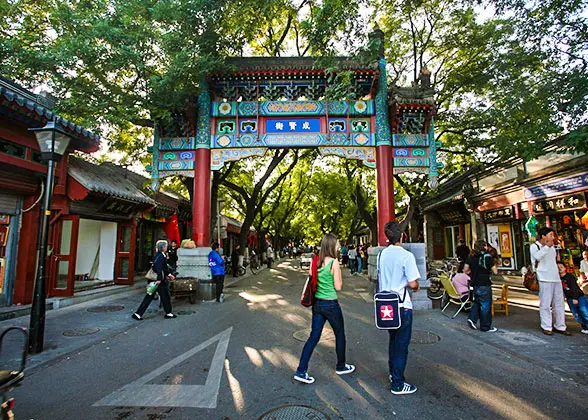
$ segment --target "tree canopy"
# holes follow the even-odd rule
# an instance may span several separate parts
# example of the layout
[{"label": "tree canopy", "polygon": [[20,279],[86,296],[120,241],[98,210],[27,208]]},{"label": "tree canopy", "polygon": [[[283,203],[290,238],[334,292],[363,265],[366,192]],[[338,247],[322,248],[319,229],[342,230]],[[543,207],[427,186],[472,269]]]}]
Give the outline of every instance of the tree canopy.
[{"label": "tree canopy", "polygon": [[[147,160],[146,146],[150,143],[153,121],[169,121],[175,111],[184,109],[198,95],[201,77],[222,65],[224,57],[254,55],[274,56],[303,55],[317,56],[326,67],[334,54],[362,57],[369,48],[367,33],[376,23],[385,33],[384,45],[390,85],[407,86],[416,80],[420,72],[428,68],[436,95],[436,136],[443,144],[439,154],[445,165],[440,177],[450,177],[479,162],[492,162],[516,156],[529,160],[539,155],[547,142],[565,134],[567,148],[588,153],[588,41],[587,2],[582,0],[486,0],[482,1],[428,0],[279,0],[229,2],[225,0],[0,0],[0,62],[3,74],[30,87],[46,83],[58,99],[58,112],[79,124],[107,134],[111,148],[127,154],[127,161]],[[341,205],[350,213],[335,212],[298,219],[294,216],[274,230],[279,235],[295,235],[304,228],[312,238],[328,227],[346,236],[359,221],[372,229],[376,219],[373,173],[349,163],[312,167],[308,185],[298,179],[296,167],[280,178],[295,156],[276,153],[259,163],[266,166],[277,156],[283,156],[256,195],[249,189],[257,175],[241,163],[219,183],[232,184],[237,196],[246,197],[237,190],[245,190],[254,210],[244,209],[241,216],[268,229],[284,218],[285,211],[295,212],[287,198],[305,191],[299,203],[313,209],[328,204],[331,211]],[[402,208],[427,192],[422,176],[410,177],[400,176],[396,179]],[[334,76],[328,95],[345,96],[346,73]],[[327,188],[326,201],[312,201],[320,189]],[[281,179],[266,196],[265,192],[273,180]]]}]

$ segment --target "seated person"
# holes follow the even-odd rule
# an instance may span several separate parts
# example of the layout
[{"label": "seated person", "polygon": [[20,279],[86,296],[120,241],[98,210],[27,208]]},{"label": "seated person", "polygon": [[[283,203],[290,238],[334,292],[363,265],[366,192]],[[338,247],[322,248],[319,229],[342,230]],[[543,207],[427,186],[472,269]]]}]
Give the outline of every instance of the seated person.
[{"label": "seated person", "polygon": [[582,329],[580,333],[588,334],[588,300],[578,285],[577,280],[573,275],[567,272],[567,267],[564,263],[558,262],[557,264],[563,288],[564,294],[574,318],[580,323]]},{"label": "seated person", "polygon": [[469,288],[470,276],[462,272],[454,275],[453,280],[452,278],[452,283],[455,288],[457,292],[463,300],[468,297],[470,291]]}]

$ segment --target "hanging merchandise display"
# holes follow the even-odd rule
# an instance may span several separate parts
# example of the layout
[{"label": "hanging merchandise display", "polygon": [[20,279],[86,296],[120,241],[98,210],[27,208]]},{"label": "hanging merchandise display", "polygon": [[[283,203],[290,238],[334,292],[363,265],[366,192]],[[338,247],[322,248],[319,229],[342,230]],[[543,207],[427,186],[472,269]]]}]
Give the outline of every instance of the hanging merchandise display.
[{"label": "hanging merchandise display", "polygon": [[532,238],[536,237],[537,233],[537,226],[539,222],[538,221],[534,216],[530,216],[530,217],[525,224],[525,229],[527,232],[530,238]]}]

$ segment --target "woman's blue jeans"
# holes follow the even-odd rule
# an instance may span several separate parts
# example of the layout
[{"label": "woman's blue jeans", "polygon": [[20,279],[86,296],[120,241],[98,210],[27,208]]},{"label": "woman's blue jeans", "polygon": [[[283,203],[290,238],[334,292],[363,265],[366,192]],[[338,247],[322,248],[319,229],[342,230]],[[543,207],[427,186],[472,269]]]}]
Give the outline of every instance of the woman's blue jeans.
[{"label": "woman's blue jeans", "polygon": [[361,274],[362,270],[362,258],[358,256],[356,260],[357,262],[357,272]]},{"label": "woman's blue jeans", "polygon": [[582,296],[576,300],[579,302],[576,304],[573,303],[573,299],[567,299],[570,309],[576,320],[580,323],[583,330],[588,330],[588,299],[586,296]]},{"label": "woman's blue jeans", "polygon": [[475,325],[480,319],[480,331],[488,331],[492,325],[492,316],[491,312],[492,304],[492,286],[474,286],[474,301],[470,313],[469,318]]},{"label": "woman's blue jeans", "polygon": [[339,304],[337,300],[324,300],[316,299],[312,309],[312,327],[310,336],[303,348],[298,368],[297,373],[303,374],[307,372],[310,359],[313,352],[320,339],[325,322],[328,321],[334,331],[336,343],[337,364],[335,369],[340,370],[345,368],[346,339],[345,338],[343,315]]}]

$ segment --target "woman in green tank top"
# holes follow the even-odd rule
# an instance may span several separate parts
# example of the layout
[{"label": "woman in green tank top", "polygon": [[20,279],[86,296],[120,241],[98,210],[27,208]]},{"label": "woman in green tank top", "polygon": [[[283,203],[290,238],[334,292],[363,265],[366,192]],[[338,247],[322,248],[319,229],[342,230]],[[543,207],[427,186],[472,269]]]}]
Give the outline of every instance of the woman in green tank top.
[{"label": "woman in green tank top", "polygon": [[[337,375],[343,375],[355,371],[355,365],[346,364],[345,354],[346,346],[343,315],[338,301],[337,292],[342,289],[342,275],[339,262],[336,258],[338,241],[334,235],[328,234],[322,239],[318,262],[318,275],[317,288],[312,309],[312,326],[310,336],[304,346],[300,360],[294,379],[304,383],[311,384],[316,380],[307,373],[310,359],[313,351],[319,341],[325,322],[328,321],[334,332],[336,340],[336,346],[337,362],[335,371]],[[312,264],[309,272],[312,274]],[[315,257],[313,264],[317,262]]]}]

